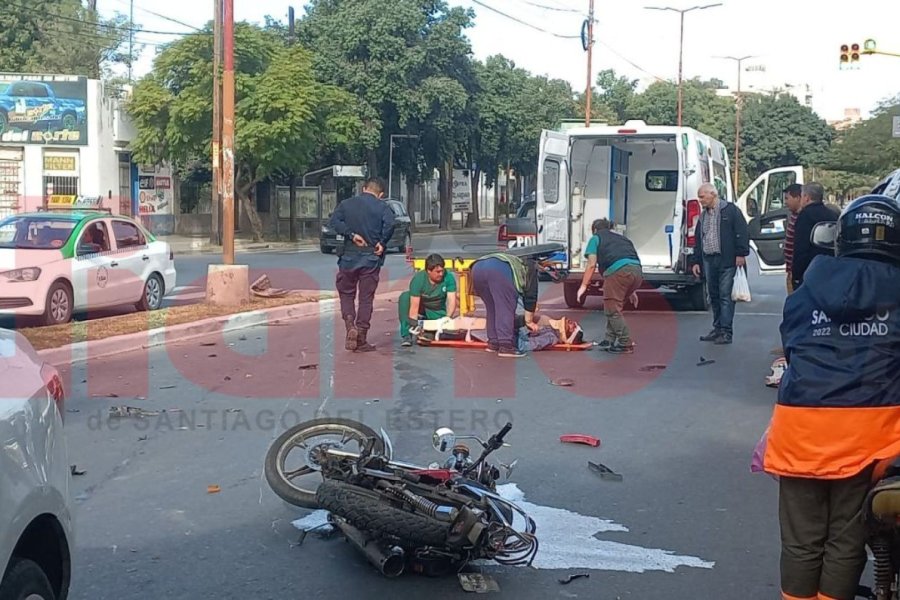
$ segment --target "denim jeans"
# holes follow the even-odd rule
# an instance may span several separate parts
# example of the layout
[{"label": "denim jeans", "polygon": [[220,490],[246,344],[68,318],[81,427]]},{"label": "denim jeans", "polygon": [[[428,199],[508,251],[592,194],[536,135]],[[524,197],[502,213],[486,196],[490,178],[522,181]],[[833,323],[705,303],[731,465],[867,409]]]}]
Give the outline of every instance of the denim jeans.
[{"label": "denim jeans", "polygon": [[733,320],[735,312],[735,303],[732,299],[732,294],[736,268],[735,263],[725,264],[720,255],[708,255],[703,257],[705,277],[714,318],[713,326],[717,330],[730,335],[733,335]]}]

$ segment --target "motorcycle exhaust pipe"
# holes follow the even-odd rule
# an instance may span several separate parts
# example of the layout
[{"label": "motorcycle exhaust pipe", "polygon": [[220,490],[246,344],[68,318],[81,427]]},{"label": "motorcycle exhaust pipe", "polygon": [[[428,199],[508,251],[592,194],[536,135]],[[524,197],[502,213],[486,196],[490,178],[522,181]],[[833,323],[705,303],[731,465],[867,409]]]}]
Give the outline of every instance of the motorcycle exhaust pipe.
[{"label": "motorcycle exhaust pipe", "polygon": [[391,578],[401,575],[405,568],[405,554],[402,548],[396,547],[387,548],[373,540],[368,540],[360,530],[341,519],[335,519],[334,523],[351,542],[363,553],[370,563],[376,567],[382,575]]}]

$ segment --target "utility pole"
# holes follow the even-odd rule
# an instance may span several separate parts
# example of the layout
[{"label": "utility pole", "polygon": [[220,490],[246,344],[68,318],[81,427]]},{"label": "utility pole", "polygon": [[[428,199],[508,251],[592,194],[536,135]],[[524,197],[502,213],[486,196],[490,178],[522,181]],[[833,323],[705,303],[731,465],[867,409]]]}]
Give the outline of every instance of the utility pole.
[{"label": "utility pole", "polygon": [[223,0],[224,4],[223,43],[224,48],[223,101],[223,175],[223,264],[228,265],[234,265],[234,234],[235,230],[234,189],[235,174],[234,155],[234,120],[235,102],[234,69],[234,17],[233,8],[234,0]]},{"label": "utility pole", "polygon": [[587,36],[587,40],[582,40],[587,52],[587,74],[585,127],[590,127],[592,107],[593,84],[592,57],[594,42],[593,32],[594,20],[594,0],[590,0],[589,7],[588,19],[586,23]]},{"label": "utility pole", "polygon": [[222,229],[221,224],[222,185],[221,168],[222,116],[222,83],[221,74],[223,46],[222,41],[222,23],[223,17],[222,0],[214,0],[214,32],[213,107],[212,169],[211,228],[210,244],[218,245],[222,243],[221,234]]},{"label": "utility pole", "polygon": [[[133,73],[134,51],[134,0],[130,0],[129,32],[129,54],[128,75],[129,83],[133,83]],[[95,10],[96,8],[96,1],[92,5]]]},{"label": "utility pole", "polygon": [[734,171],[733,178],[735,193],[739,193],[740,153],[741,118],[742,104],[741,81],[742,66],[743,61],[756,57],[749,55],[740,57],[726,56],[716,57],[722,59],[736,61],[738,70],[737,75],[736,113],[735,160],[733,170]]},{"label": "utility pole", "polygon": [[[296,222],[296,188],[295,173],[292,168],[289,174],[289,238],[291,242],[297,241]],[[288,9],[289,31],[289,45],[293,47],[295,40],[295,27],[294,8],[290,5]]]},{"label": "utility pole", "polygon": [[644,8],[650,10],[671,11],[680,13],[680,30],[678,80],[677,121],[678,128],[682,126],[683,106],[683,52],[684,30],[684,15],[689,12],[696,10],[702,10],[715,7],[722,6],[722,3],[705,5],[692,7],[685,9],[679,9],[671,7],[662,7],[648,6]]}]

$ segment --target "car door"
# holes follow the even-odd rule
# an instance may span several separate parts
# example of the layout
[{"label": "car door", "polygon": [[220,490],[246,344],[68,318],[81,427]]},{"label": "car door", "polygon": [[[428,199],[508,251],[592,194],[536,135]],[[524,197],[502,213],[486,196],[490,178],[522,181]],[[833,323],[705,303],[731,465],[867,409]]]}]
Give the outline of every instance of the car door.
[{"label": "car door", "polygon": [[[541,136],[536,195],[536,222],[538,243],[560,243],[569,248],[570,224],[569,189],[568,185],[569,173],[569,138],[567,134],[545,130]],[[568,267],[569,257],[567,256],[564,268]]]},{"label": "car door", "polygon": [[83,311],[112,306],[115,302],[114,252],[108,224],[104,219],[88,222],[79,232],[75,244],[75,253],[72,262],[72,278],[74,305],[74,311]]},{"label": "car door", "polygon": [[757,255],[760,271],[764,273],[785,273],[784,245],[789,212],[784,203],[784,191],[790,185],[804,182],[802,166],[792,166],[773,169],[761,174],[745,191],[738,200],[738,206],[748,220],[748,230],[751,247]]},{"label": "car door", "polygon": [[127,220],[119,218],[114,218],[110,220],[116,248],[114,265],[117,282],[116,299],[118,304],[130,304],[138,301],[143,293],[145,283],[150,273],[150,257],[145,236],[136,224]]}]

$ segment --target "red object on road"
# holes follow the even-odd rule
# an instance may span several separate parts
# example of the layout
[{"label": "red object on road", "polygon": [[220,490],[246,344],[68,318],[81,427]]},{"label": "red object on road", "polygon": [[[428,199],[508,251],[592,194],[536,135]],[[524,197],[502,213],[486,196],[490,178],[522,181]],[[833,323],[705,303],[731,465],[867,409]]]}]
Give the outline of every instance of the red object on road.
[{"label": "red object on road", "polygon": [[582,434],[568,434],[560,436],[560,441],[566,443],[574,443],[588,445],[594,447],[599,447],[601,443],[600,439],[593,436]]}]

